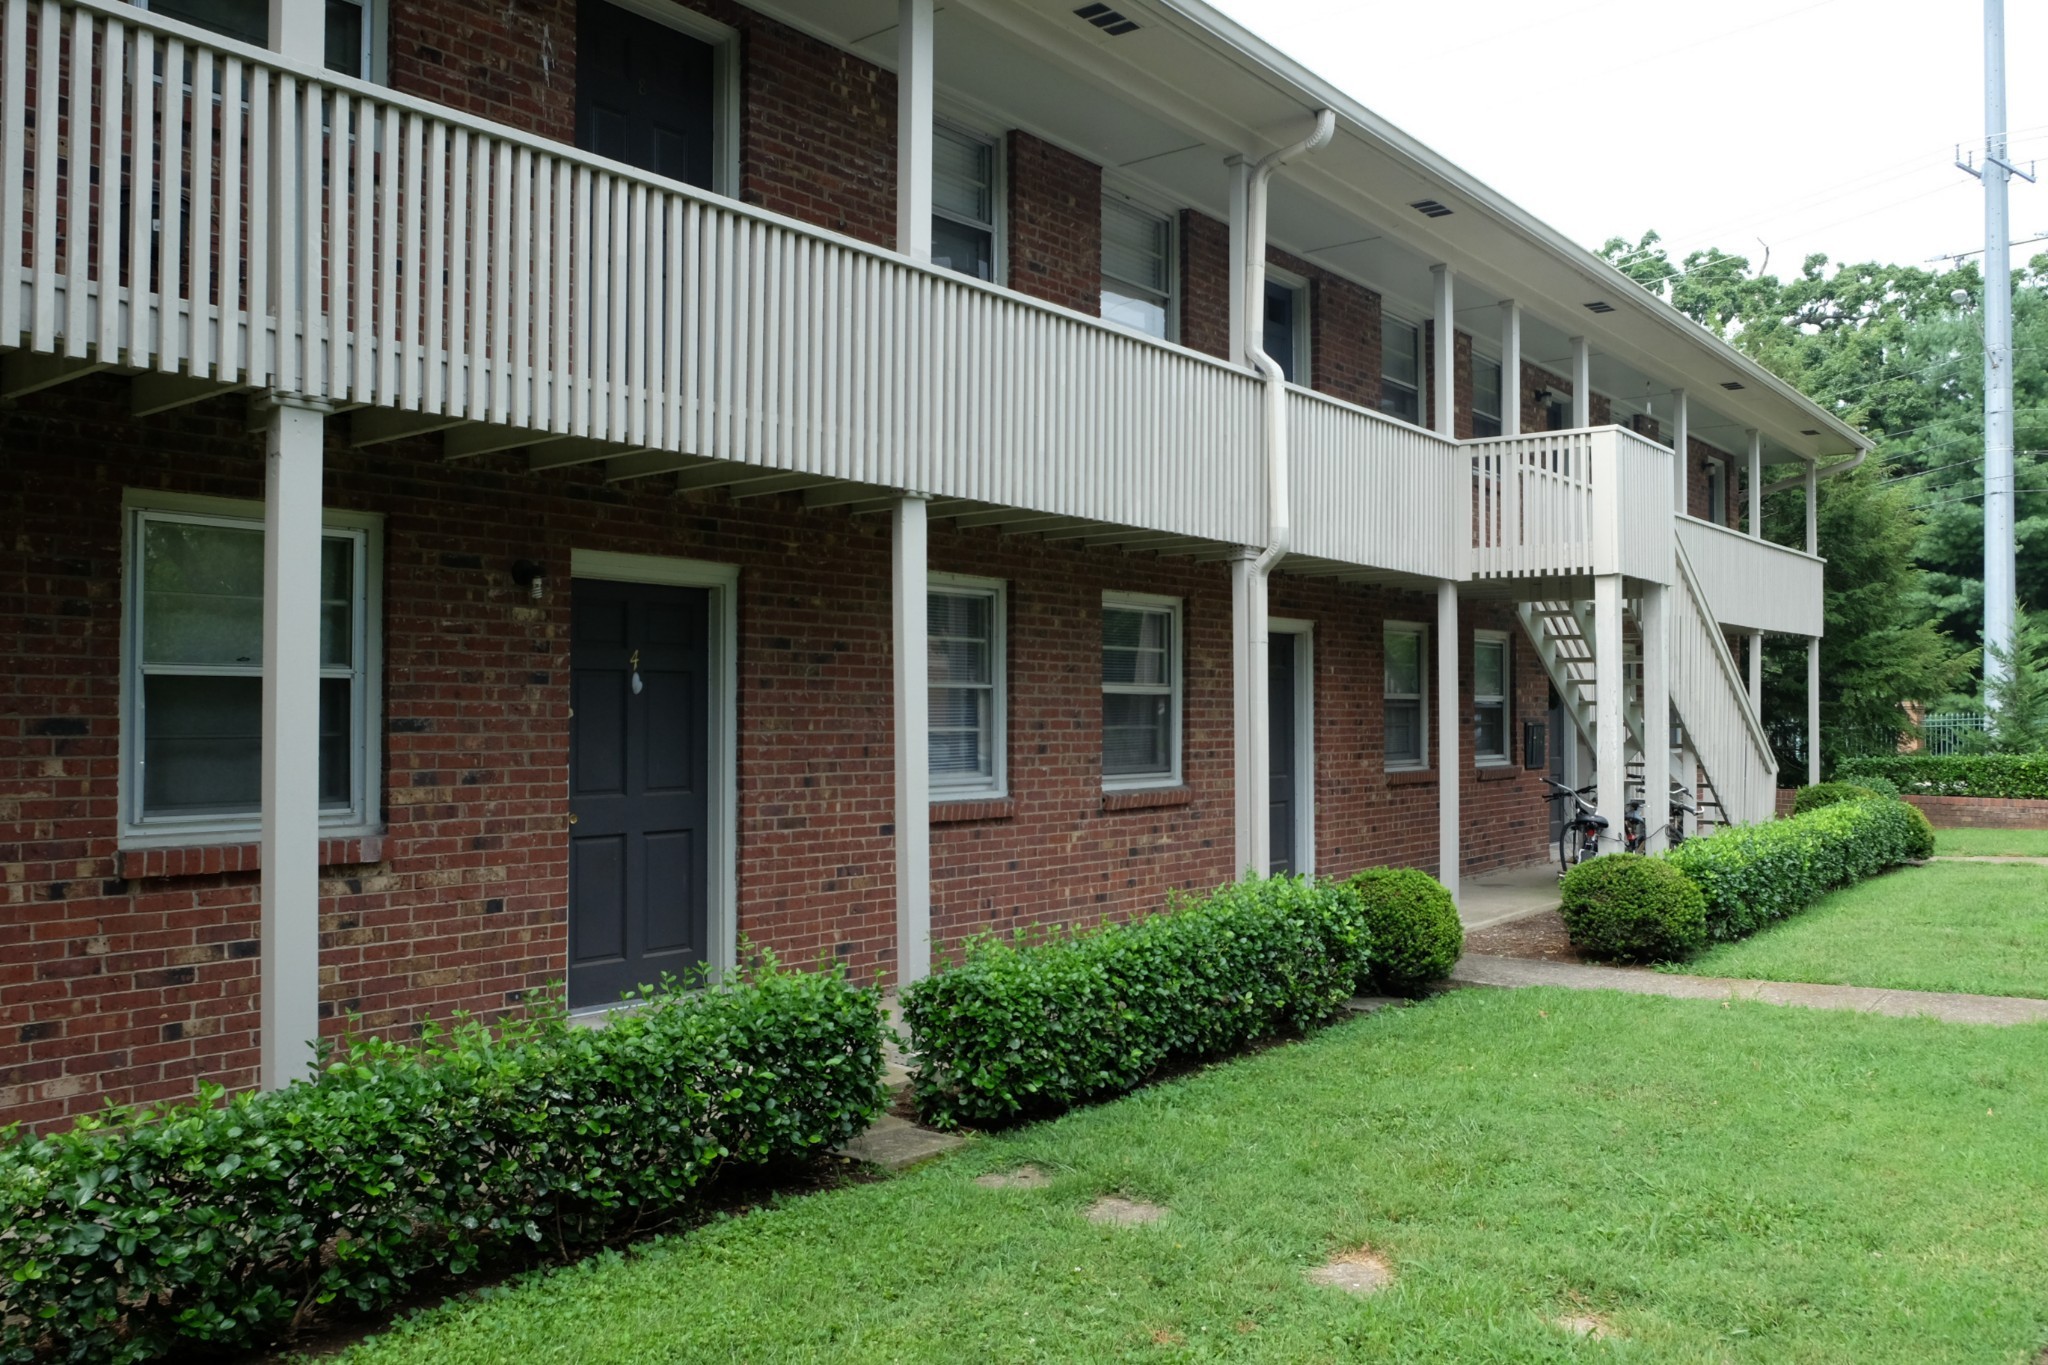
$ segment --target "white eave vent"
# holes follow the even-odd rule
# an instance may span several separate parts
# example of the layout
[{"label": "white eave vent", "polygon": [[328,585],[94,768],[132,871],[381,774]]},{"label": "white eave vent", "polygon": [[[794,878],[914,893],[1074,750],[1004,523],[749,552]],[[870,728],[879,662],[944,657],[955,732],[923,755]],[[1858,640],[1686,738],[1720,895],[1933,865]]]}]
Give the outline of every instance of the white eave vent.
[{"label": "white eave vent", "polygon": [[1105,4],[1094,3],[1077,8],[1074,13],[1111,36],[1121,36],[1136,30],[1141,26]]},{"label": "white eave vent", "polygon": [[1439,218],[1452,215],[1453,210],[1439,201],[1426,198],[1411,202],[1409,206],[1429,218]]},{"label": "white eave vent", "polygon": [[1614,306],[1603,300],[1597,300],[1583,304],[1586,309],[1596,314],[1603,314],[1615,311]]}]

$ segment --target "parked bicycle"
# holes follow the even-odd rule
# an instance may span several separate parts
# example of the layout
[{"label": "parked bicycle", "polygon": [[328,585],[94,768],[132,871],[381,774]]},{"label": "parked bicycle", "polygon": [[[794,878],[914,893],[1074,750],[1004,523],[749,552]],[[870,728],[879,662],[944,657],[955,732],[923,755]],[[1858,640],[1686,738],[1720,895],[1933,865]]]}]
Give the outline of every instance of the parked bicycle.
[{"label": "parked bicycle", "polygon": [[[1683,784],[1673,781],[1670,794],[1671,812],[1666,828],[1666,848],[1675,848],[1686,842],[1685,816],[1689,814],[1697,818],[1697,808]],[[1646,798],[1638,797],[1629,801],[1624,818],[1624,845],[1626,852],[1647,853],[1648,828],[1644,810]]]},{"label": "parked bicycle", "polygon": [[1600,842],[1609,827],[1609,820],[1600,814],[1585,797],[1597,789],[1596,784],[1574,789],[1545,776],[1542,781],[1554,790],[1545,796],[1546,801],[1570,800],[1574,803],[1570,816],[1564,823],[1559,836],[1560,880],[1576,865],[1598,855]]}]

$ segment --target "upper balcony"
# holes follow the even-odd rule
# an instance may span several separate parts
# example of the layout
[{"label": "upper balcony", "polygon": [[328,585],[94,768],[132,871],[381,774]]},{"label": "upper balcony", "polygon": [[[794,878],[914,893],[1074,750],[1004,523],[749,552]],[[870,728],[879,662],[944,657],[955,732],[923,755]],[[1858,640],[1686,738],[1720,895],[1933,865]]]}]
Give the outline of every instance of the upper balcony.
[{"label": "upper balcony", "polygon": [[[907,490],[993,524],[1098,527],[1115,543],[1179,553],[1266,541],[1260,382],[1247,368],[449,108],[306,66],[110,0],[0,0],[0,227],[22,232],[21,252],[0,252],[0,349],[12,348],[2,388],[17,395],[99,368],[133,374],[138,414],[236,388],[279,390],[344,411],[358,445],[439,431],[449,457],[524,449],[535,468],[594,463],[615,480],[674,473],[688,487],[751,479],[755,488]],[[1663,581],[1671,565],[1671,452],[1613,426],[1463,444],[1325,395],[1291,387],[1287,400],[1294,458],[1295,569],[1413,580],[1551,580],[1614,572]],[[1747,593],[1746,549],[1708,533],[1701,578]]]}]

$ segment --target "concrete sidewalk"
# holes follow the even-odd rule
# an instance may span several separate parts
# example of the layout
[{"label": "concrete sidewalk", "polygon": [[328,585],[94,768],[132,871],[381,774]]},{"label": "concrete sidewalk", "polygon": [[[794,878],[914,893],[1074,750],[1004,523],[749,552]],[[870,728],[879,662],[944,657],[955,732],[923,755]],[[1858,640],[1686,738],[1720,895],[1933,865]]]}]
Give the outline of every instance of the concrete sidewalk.
[{"label": "concrete sidewalk", "polygon": [[2007,1025],[2048,1021],[2048,1000],[1669,974],[1643,969],[1467,954],[1453,971],[1451,981],[1459,985],[1504,987],[1551,986],[1687,999],[1739,999],[1823,1009],[1835,1009],[1902,1017],[1923,1016],[1952,1022]]},{"label": "concrete sidewalk", "polygon": [[1532,866],[1497,871],[1463,879],[1457,901],[1461,924],[1467,932],[1557,909],[1560,903],[1558,866],[1554,861]]}]

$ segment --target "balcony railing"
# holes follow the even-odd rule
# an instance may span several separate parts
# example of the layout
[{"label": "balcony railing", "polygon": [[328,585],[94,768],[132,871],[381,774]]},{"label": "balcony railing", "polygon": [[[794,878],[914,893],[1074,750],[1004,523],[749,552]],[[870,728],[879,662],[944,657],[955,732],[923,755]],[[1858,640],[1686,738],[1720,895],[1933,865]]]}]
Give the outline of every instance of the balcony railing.
[{"label": "balcony railing", "polygon": [[1472,494],[1472,578],[1543,578],[1620,573],[1662,583],[1671,581],[1671,451],[1623,428],[1602,428],[1499,438],[1467,443]]},{"label": "balcony railing", "polygon": [[1717,621],[1731,629],[1811,636],[1823,634],[1824,559],[1691,517],[1675,518],[1676,533],[1688,556],[1707,606]]}]

